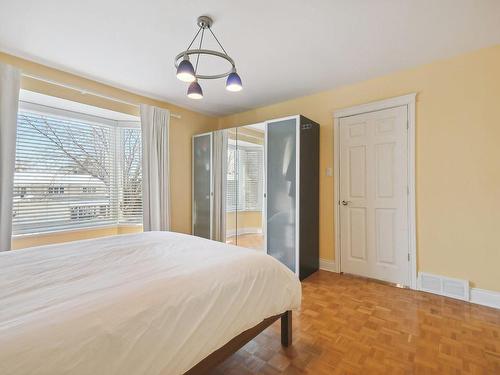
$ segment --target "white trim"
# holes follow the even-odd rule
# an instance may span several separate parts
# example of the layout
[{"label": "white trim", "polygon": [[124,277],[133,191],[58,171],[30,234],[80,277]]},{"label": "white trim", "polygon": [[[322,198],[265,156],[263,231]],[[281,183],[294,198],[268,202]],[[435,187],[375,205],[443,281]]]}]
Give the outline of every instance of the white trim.
[{"label": "white trim", "polygon": [[296,211],[295,242],[295,266],[296,274],[300,279],[300,158],[301,128],[300,115],[295,116],[296,136],[296,170],[295,191],[296,195],[295,206]]},{"label": "white trim", "polygon": [[341,269],[340,265],[341,261],[340,254],[340,207],[339,205],[340,199],[340,130],[339,126],[340,119],[334,116],[333,143],[333,155],[334,169],[333,173],[334,191],[333,209],[334,217],[334,244],[335,264],[336,272],[340,273]]},{"label": "white trim", "polygon": [[416,93],[405,96],[408,100],[407,104],[408,128],[407,137],[408,141],[407,145],[408,159],[408,166],[407,170],[408,176],[407,180],[408,186],[408,236],[409,244],[410,266],[410,288],[415,289],[417,288],[417,258],[416,235],[416,181],[415,177],[416,171],[416,155],[415,151],[416,147]]},{"label": "white trim", "polygon": [[191,235],[194,235],[194,209],[195,211],[194,204],[194,144],[195,136],[192,137],[191,148],[191,172],[192,170],[191,177],[191,228]]},{"label": "white trim", "polygon": [[129,127],[140,127],[140,120],[138,116],[136,121],[126,121],[116,120],[94,115],[74,111],[52,107],[40,104],[28,102],[20,100],[18,109],[39,114],[53,116],[68,120],[72,120],[76,119],[82,121],[93,123],[101,125]]},{"label": "white trim", "polygon": [[408,143],[408,223],[409,251],[410,258],[408,282],[411,289],[417,289],[416,235],[415,170],[415,112],[416,92],[402,96],[373,102],[337,110],[333,113],[334,121],[333,137],[334,185],[334,208],[335,258],[336,272],[341,272],[340,235],[340,220],[339,204],[340,182],[339,178],[340,174],[340,119],[345,117],[402,106],[406,106],[407,110],[408,132],[407,131]]},{"label": "white trim", "polygon": [[359,105],[337,110],[334,113],[334,118],[338,118],[351,116],[369,112],[378,111],[382,109],[392,108],[410,104],[415,102],[416,97],[416,93],[412,93],[405,95],[396,97],[383,100],[375,101]]},{"label": "white trim", "polygon": [[319,268],[322,270],[324,270],[330,272],[338,272],[337,269],[336,263],[334,261],[320,258],[319,262],[320,264]]},{"label": "white trim", "polygon": [[267,158],[268,152],[267,148],[268,142],[268,122],[264,122],[264,148],[263,173],[264,177],[263,186],[263,208],[262,225],[264,240],[264,250],[267,255],[268,253],[268,241],[267,234],[268,230],[267,225],[268,225],[267,210],[267,188],[268,186],[267,181],[268,177]]},{"label": "white trim", "polygon": [[494,308],[500,309],[500,292],[481,289],[479,288],[470,288],[470,302],[477,304]]},{"label": "white trim", "polygon": [[209,232],[209,239],[213,239],[213,215],[214,185],[214,181],[213,162],[214,164],[213,157],[214,146],[213,143],[213,136],[214,138],[213,132],[209,132],[210,142],[209,140],[210,148],[210,161],[209,165],[210,181],[209,204],[210,225]]}]

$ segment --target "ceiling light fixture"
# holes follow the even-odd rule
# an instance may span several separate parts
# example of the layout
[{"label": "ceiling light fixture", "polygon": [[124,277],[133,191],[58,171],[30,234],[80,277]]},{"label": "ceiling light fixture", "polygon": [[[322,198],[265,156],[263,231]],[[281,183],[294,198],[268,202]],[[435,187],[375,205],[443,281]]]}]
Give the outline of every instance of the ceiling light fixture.
[{"label": "ceiling light fixture", "polygon": [[[227,77],[226,84],[227,91],[236,92],[242,90],[242,81],[236,70],[234,61],[227,53],[211,29],[214,20],[207,16],[200,16],[197,20],[197,24],[199,28],[197,32],[186,50],[178,54],[175,58],[175,66],[177,70],[177,78],[184,82],[190,82],[187,93],[188,98],[199,99],[203,98],[203,92],[198,80],[209,79],[217,79]],[[199,61],[201,55],[211,55],[225,60],[231,64],[231,69],[225,73],[208,75],[199,74],[198,69]],[[202,46],[205,30],[208,30],[222,50],[222,52],[208,49],[203,49]],[[200,34],[201,33],[198,49],[190,49]],[[196,55],[196,63],[194,68],[190,60],[190,55]]]}]

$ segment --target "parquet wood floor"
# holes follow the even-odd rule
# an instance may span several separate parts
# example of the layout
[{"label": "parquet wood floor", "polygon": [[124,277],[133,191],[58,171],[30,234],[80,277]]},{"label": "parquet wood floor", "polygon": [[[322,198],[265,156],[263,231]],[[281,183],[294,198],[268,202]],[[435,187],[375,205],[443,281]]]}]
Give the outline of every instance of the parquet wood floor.
[{"label": "parquet wood floor", "polygon": [[211,375],[222,374],[313,374],[317,375],[338,374],[500,374],[500,310],[485,307],[422,292],[407,290],[352,276],[320,271],[303,281],[303,301],[301,310],[293,313],[293,345],[287,349],[281,348],[279,322],[275,323],[214,370]]},{"label": "parquet wood floor", "polygon": [[264,246],[264,236],[261,234],[239,234],[237,241],[235,236],[231,236],[226,238],[226,243],[243,247],[250,248],[258,250],[263,250]]}]

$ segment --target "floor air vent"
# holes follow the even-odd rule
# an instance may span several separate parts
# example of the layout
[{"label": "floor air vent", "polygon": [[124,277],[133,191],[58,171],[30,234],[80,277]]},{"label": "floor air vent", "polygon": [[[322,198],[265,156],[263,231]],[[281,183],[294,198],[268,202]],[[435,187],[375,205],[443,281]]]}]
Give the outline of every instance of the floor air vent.
[{"label": "floor air vent", "polygon": [[466,280],[456,279],[420,272],[419,275],[419,289],[424,291],[449,297],[469,301],[469,282]]}]

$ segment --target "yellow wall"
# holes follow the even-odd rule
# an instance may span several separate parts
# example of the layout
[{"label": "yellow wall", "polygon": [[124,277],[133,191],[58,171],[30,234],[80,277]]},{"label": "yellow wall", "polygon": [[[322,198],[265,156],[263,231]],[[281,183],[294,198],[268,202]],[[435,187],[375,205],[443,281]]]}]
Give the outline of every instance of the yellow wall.
[{"label": "yellow wall", "polygon": [[416,117],[416,150],[417,238],[418,270],[470,280],[475,287],[500,291],[500,244],[498,237],[500,230],[500,45],[461,56],[344,87],[259,108],[219,119],[219,128],[249,124],[287,115],[302,114],[320,123],[320,257],[334,260],[333,203],[333,178],[325,176],[325,168],[333,166],[333,112],[338,109],[410,93],[417,92]]},{"label": "yellow wall", "polygon": [[[71,74],[22,59],[0,52],[0,61],[18,67],[25,73],[73,86],[134,103],[143,103],[169,109],[174,113],[181,115],[181,119],[172,118],[170,130],[171,184],[172,212],[172,231],[191,233],[191,138],[193,134],[208,131],[217,127],[217,118],[206,116],[168,103],[141,96]],[[32,91],[54,96],[133,115],[139,115],[138,107],[109,100],[88,94],[82,94],[78,91],[64,88],[25,77],[22,81],[22,88]],[[101,230],[95,231],[85,231],[81,235],[86,237],[101,235]],[[35,246],[34,238],[27,242]],[[78,233],[73,232],[72,236],[80,238]],[[20,242],[13,246],[19,247]],[[55,240],[55,237],[48,237]]]},{"label": "yellow wall", "polygon": [[91,228],[76,230],[64,231],[42,234],[23,236],[12,239],[12,249],[18,249],[36,246],[80,240],[122,234],[142,232],[142,226],[132,226],[119,226],[96,228]]},{"label": "yellow wall", "polygon": [[226,213],[226,231],[229,233],[236,230],[236,215],[238,228],[242,229],[249,228],[258,228],[262,229],[262,211],[238,211],[237,213],[235,211]]}]

